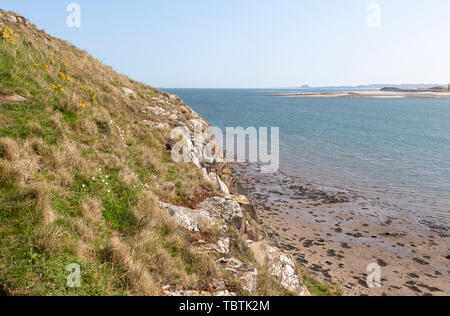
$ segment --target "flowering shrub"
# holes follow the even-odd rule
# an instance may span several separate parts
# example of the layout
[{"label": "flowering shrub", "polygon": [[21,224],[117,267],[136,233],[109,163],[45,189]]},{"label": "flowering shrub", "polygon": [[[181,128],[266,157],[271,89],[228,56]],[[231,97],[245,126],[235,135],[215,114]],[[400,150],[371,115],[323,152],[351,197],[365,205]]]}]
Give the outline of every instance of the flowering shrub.
[{"label": "flowering shrub", "polygon": [[3,40],[7,40],[11,46],[15,45],[15,41],[16,41],[14,36],[15,34],[13,30],[7,26],[0,26],[0,38]]},{"label": "flowering shrub", "polygon": [[67,88],[71,88],[68,83],[78,86],[81,91],[81,97],[80,95],[79,105],[85,109],[89,105],[82,100],[87,99],[94,104],[96,102],[97,94],[96,94],[88,88],[82,85],[83,84],[78,84],[70,77],[69,73],[71,69],[65,62],[60,59],[55,60],[53,59],[49,59],[49,64],[40,65],[38,62],[34,62],[33,66],[42,70],[50,74],[51,73],[49,65],[53,66],[59,67],[57,74],[57,79],[59,83],[54,84],[50,87],[54,90],[58,92],[64,92]]}]

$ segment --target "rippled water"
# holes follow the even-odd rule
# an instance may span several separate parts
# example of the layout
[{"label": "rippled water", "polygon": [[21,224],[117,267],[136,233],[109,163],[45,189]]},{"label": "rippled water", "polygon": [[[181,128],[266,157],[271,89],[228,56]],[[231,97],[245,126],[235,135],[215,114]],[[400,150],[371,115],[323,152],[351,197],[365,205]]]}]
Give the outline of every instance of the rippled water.
[{"label": "rippled water", "polygon": [[354,189],[374,197],[379,197],[404,211],[408,211],[449,224],[450,218],[450,99],[332,99],[310,98],[287,98],[271,97],[266,95],[288,92],[288,90],[238,90],[206,89],[173,89],[169,91],[177,94],[189,105],[215,126],[223,127],[276,126],[280,127],[281,157],[281,170],[320,184]]}]

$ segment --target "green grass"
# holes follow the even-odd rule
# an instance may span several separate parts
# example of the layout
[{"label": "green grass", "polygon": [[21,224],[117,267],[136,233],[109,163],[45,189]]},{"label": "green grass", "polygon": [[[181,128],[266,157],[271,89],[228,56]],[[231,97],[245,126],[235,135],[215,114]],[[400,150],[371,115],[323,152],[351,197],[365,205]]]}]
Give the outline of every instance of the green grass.
[{"label": "green grass", "polygon": [[[152,98],[165,98],[164,94],[153,88],[137,82],[119,74],[83,52],[34,28],[17,27],[16,45],[12,47],[0,38],[0,96],[19,94],[27,99],[22,102],[0,103],[0,291],[16,295],[120,295],[160,293],[160,285],[170,284],[181,289],[210,289],[212,279],[219,278],[215,258],[198,252],[192,245],[192,236],[175,225],[157,205],[158,200],[192,207],[213,190],[205,183],[200,170],[190,164],[178,164],[172,161],[170,152],[165,147],[170,137],[170,131],[153,129],[141,123],[149,117],[142,112],[153,102]],[[262,273],[259,295],[291,295],[273,278]],[[82,287],[73,289],[66,286],[67,264],[78,263],[82,270]],[[142,284],[142,280],[132,272],[136,266],[146,268],[156,284]],[[242,295],[251,294],[242,290],[239,279],[227,278],[228,288]],[[187,122],[194,117],[176,103],[173,107]],[[73,83],[57,79],[61,67],[65,68]],[[137,97],[132,99],[123,94],[122,87],[128,87],[136,92]],[[310,284],[325,294],[326,289],[310,280]],[[49,73],[33,65],[49,65]],[[61,84],[65,91],[53,89],[54,84]],[[247,262],[251,261],[246,254],[237,257]],[[113,247],[113,239],[118,238],[120,247]],[[119,136],[118,125],[125,135]],[[97,94],[96,102],[89,98]],[[211,231],[211,238],[219,233]]]},{"label": "green grass", "polygon": [[299,269],[299,273],[302,277],[305,285],[309,291],[313,296],[343,296],[344,294],[343,290],[341,289],[339,285],[332,283],[318,280],[317,278],[313,277],[310,273],[303,269]]},{"label": "green grass", "polygon": [[47,144],[52,145],[57,143],[61,137],[61,134],[54,121],[49,118],[47,113],[46,113],[43,105],[39,104],[16,103],[12,104],[4,103],[6,104],[0,104],[0,117],[7,123],[0,126],[0,137],[9,137],[13,139],[19,139],[24,140],[35,137],[42,138]]}]

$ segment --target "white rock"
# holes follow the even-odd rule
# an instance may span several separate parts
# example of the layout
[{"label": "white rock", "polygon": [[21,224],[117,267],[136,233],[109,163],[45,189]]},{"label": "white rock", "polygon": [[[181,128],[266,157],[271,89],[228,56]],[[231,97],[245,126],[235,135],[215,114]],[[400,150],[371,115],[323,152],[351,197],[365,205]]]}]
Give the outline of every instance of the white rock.
[{"label": "white rock", "polygon": [[15,16],[11,15],[7,15],[7,19],[8,21],[13,23],[17,23],[17,18]]},{"label": "white rock", "polygon": [[207,199],[199,205],[199,209],[204,210],[208,212],[213,216],[224,220],[228,224],[234,225],[240,228],[244,216],[242,210],[237,202],[230,197],[213,197]]},{"label": "white rock", "polygon": [[217,243],[218,248],[218,252],[224,254],[226,254],[230,252],[230,238],[220,238]]},{"label": "white rock", "polygon": [[162,123],[154,122],[149,120],[145,120],[141,122],[153,128],[164,129],[169,129],[170,127],[168,123]]},{"label": "white rock", "polygon": [[217,176],[217,180],[219,184],[221,190],[224,194],[229,195],[230,195],[230,192],[228,186],[221,180],[219,176]]},{"label": "white rock", "polygon": [[161,202],[159,204],[162,208],[166,209],[169,213],[174,219],[177,224],[192,232],[197,233],[201,231],[206,231],[213,227],[220,227],[224,225],[211,216],[209,212],[200,209],[196,210],[176,206]]},{"label": "white rock", "polygon": [[291,256],[283,252],[278,248],[271,246],[265,241],[250,243],[249,247],[257,263],[269,267],[271,274],[276,277],[285,288],[292,291],[301,296],[309,296],[308,290],[303,286],[300,283],[299,277],[295,261]]},{"label": "white rock", "polygon": [[134,91],[128,88],[124,87],[122,87],[123,92],[129,97],[136,97],[136,95]]},{"label": "white rock", "polygon": [[254,268],[248,265],[243,263],[237,259],[232,257],[225,257],[227,258],[222,258],[218,261],[224,269],[226,271],[238,279],[243,281],[244,285],[243,286],[244,289],[252,293],[256,291],[258,280],[258,271]]},{"label": "white rock", "polygon": [[238,195],[240,196],[233,196],[231,197],[239,203],[243,205],[249,205],[250,203],[247,197],[243,195]]},{"label": "white rock", "polygon": [[205,297],[203,296],[210,297],[232,297],[237,295],[233,293],[232,293],[225,289],[226,290],[221,290],[217,292],[195,291],[190,290],[184,291],[169,291],[167,286],[165,290],[164,288],[164,292],[166,296],[173,297]]},{"label": "white rock", "polygon": [[152,112],[156,115],[160,116],[165,115],[167,111],[163,108],[158,106],[152,107],[148,106],[147,109]]}]

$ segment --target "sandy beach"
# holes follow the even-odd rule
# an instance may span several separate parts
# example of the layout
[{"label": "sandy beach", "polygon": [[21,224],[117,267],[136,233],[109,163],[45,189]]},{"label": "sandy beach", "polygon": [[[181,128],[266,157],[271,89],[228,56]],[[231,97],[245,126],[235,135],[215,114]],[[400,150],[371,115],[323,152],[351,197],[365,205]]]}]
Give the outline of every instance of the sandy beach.
[{"label": "sandy beach", "polygon": [[[255,205],[262,230],[277,245],[294,255],[298,262],[321,279],[339,283],[348,295],[365,295],[376,296],[387,295],[432,296],[448,295],[450,291],[450,267],[449,228],[415,218],[391,208],[376,197],[367,197],[351,192],[334,188],[325,188],[282,173],[265,175],[260,173],[257,166],[245,164],[233,164],[233,171],[237,180],[236,187],[250,198]],[[367,265],[375,263],[381,267],[382,287],[370,289],[367,284]]]},{"label": "sandy beach", "polygon": [[359,92],[348,92],[326,93],[302,93],[282,94],[270,95],[273,96],[279,97],[300,98],[450,98],[450,92],[423,92],[419,91],[415,92],[400,92],[378,91],[363,91]]}]

